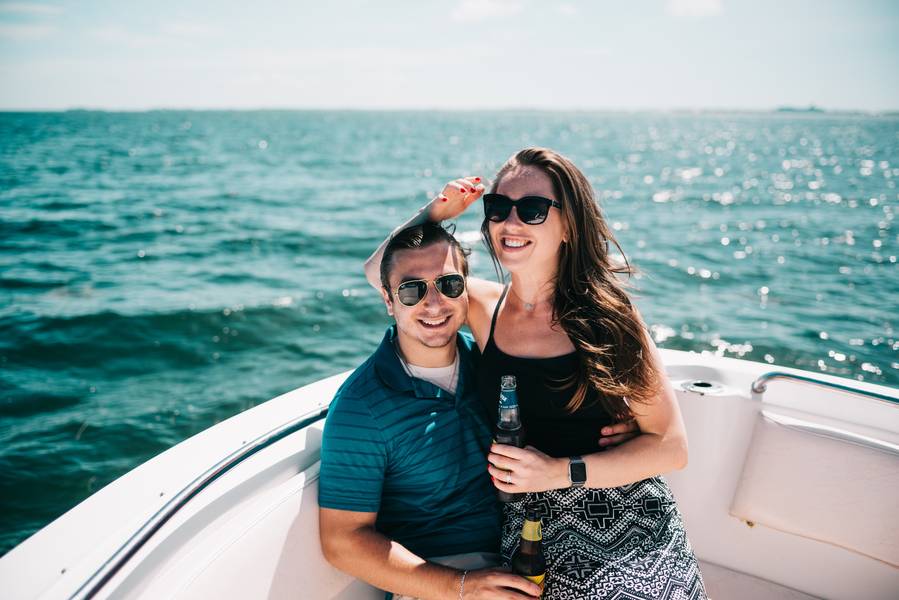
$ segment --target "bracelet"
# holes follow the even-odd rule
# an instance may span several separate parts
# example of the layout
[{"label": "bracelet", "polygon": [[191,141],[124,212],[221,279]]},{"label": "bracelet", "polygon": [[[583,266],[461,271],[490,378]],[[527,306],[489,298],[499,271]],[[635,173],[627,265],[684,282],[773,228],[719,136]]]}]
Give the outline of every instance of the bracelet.
[{"label": "bracelet", "polygon": [[461,579],[460,583],[459,594],[458,598],[461,600],[463,599],[464,588],[465,578],[469,571],[467,570],[463,570]]}]

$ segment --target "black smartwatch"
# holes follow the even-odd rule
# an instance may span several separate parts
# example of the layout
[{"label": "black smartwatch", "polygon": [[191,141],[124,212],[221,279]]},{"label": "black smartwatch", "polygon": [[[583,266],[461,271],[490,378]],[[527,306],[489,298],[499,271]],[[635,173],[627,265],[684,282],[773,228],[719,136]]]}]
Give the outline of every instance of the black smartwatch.
[{"label": "black smartwatch", "polygon": [[569,480],[572,487],[583,487],[586,482],[587,477],[586,470],[586,466],[581,456],[571,456],[569,464]]}]

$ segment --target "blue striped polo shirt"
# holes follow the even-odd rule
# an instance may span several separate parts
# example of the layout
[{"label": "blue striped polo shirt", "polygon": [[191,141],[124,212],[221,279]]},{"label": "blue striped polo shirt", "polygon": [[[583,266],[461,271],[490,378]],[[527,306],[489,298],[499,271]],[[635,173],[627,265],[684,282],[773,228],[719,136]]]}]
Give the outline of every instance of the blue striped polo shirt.
[{"label": "blue striped polo shirt", "polygon": [[477,395],[475,371],[479,353],[470,334],[457,333],[457,349],[460,354],[459,379],[455,396],[429,382],[409,376],[396,355],[396,325],[389,328],[377,351],[346,380],[331,403],[322,441],[319,498],[320,507],[361,512],[377,512],[376,529],[424,558],[468,552],[498,552],[502,516],[487,469],[486,456],[492,436]]}]

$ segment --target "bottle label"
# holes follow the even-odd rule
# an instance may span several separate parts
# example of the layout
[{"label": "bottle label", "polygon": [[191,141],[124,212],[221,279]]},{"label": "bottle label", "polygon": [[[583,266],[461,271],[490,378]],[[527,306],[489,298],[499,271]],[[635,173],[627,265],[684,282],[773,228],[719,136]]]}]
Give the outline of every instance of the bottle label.
[{"label": "bottle label", "polygon": [[501,390],[500,393],[499,409],[510,408],[518,408],[517,390]]}]

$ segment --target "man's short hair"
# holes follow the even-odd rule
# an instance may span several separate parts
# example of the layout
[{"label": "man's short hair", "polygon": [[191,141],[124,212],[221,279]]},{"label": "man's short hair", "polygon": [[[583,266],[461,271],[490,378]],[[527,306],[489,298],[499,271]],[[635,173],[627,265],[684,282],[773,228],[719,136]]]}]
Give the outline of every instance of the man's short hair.
[{"label": "man's short hair", "polygon": [[468,257],[470,251],[462,247],[451,231],[437,223],[428,222],[406,228],[391,237],[384,251],[380,267],[380,274],[381,284],[392,298],[392,292],[389,281],[389,276],[393,266],[394,255],[397,251],[424,248],[437,243],[445,242],[453,248],[460,265],[462,274],[467,277],[468,273]]}]

